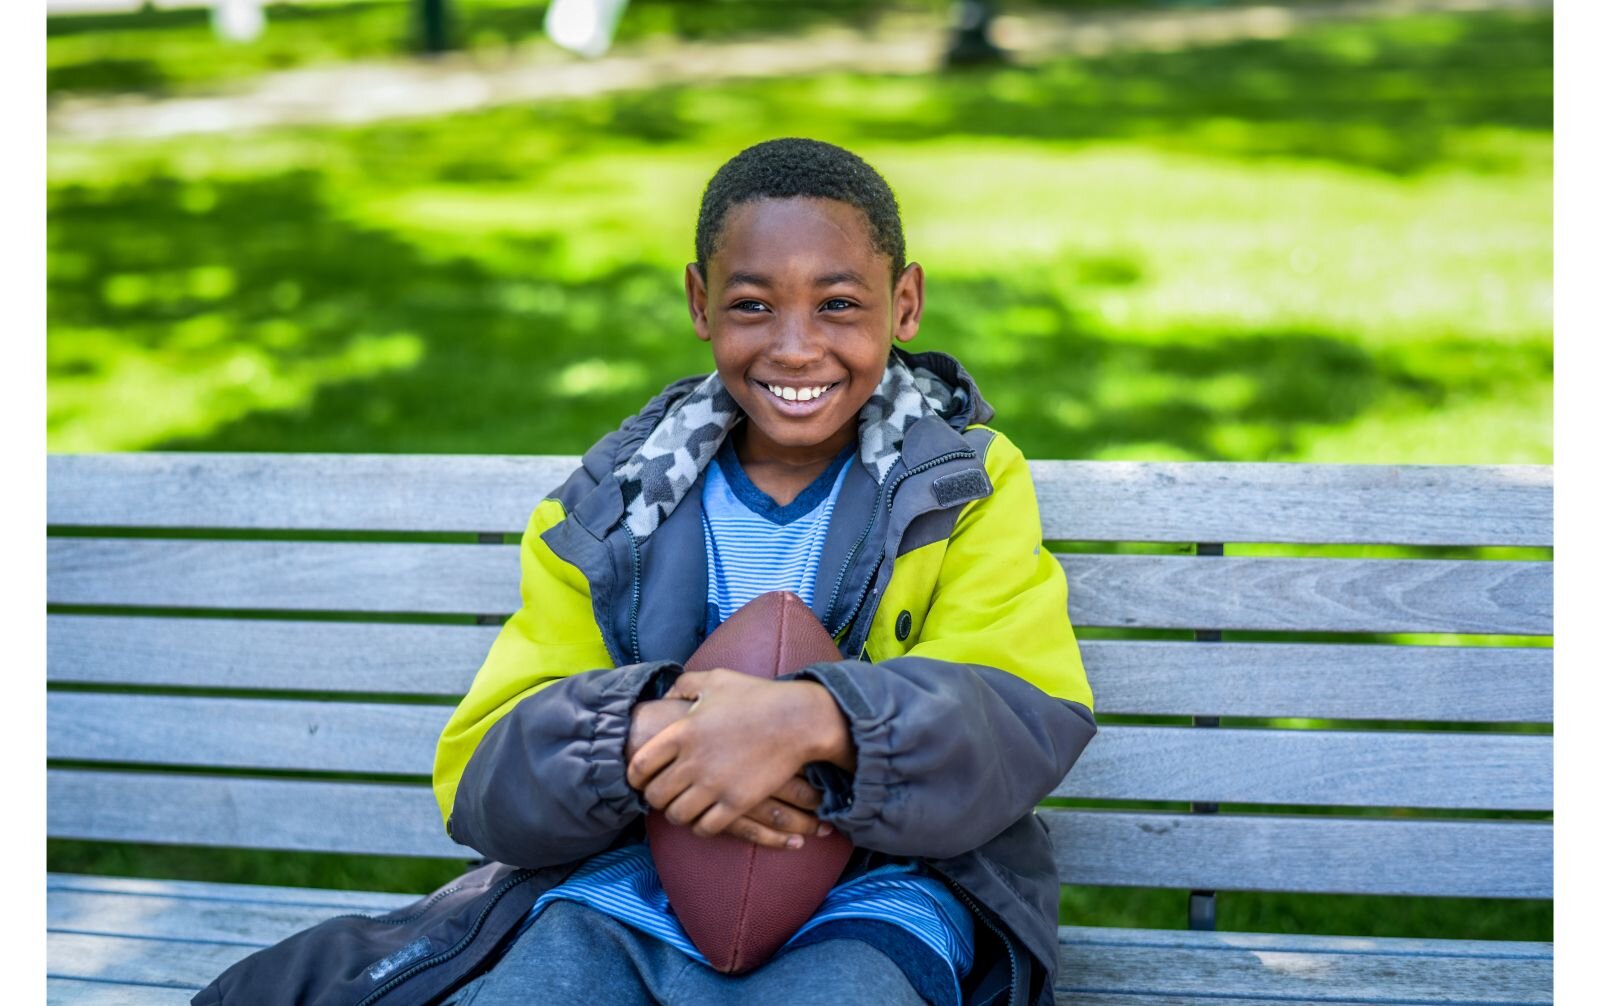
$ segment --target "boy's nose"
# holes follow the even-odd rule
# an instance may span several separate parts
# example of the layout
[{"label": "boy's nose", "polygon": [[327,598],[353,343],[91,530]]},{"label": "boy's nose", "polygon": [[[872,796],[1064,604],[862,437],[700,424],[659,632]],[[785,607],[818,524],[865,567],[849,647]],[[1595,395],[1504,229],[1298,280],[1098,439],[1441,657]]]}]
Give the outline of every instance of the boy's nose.
[{"label": "boy's nose", "polygon": [[778,327],[776,336],[768,348],[768,356],[775,364],[792,369],[801,369],[818,359],[822,355],[823,341],[804,318],[790,318]]}]

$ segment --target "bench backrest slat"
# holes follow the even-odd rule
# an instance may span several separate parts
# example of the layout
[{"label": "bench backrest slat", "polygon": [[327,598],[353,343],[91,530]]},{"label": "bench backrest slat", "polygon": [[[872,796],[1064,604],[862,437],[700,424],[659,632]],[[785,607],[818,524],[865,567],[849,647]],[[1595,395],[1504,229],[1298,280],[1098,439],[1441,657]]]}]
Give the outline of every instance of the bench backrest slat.
[{"label": "bench backrest slat", "polygon": [[[1217,643],[1199,647],[1188,641],[1089,640],[1079,644],[1094,690],[1098,714],[1159,714],[1476,722],[1552,722],[1553,649],[1534,647],[1351,645],[1328,643]],[[53,683],[247,689],[277,691],[463,696],[498,630],[498,626],[327,622],[58,614],[47,617],[48,680]]]},{"label": "bench backrest slat", "polygon": [[[1552,630],[1552,567],[1550,562],[1434,559],[1324,559],[1072,554],[1061,557],[1069,579],[1069,612],[1074,625],[1128,628],[1200,628],[1298,631],[1546,634]],[[519,600],[517,547],[508,545],[68,538],[53,538],[48,545],[48,600],[56,604],[259,610],[509,615]]]},{"label": "bench backrest slat", "polygon": [[[1511,821],[1479,822],[1213,814],[1198,815],[1045,809],[1063,882],[1077,884],[1474,897],[1551,898],[1552,836],[1548,824]],[[53,769],[48,773],[50,835],[109,841],[170,842],[179,834],[185,844],[460,858],[463,850],[444,836],[429,788],[416,785],[159,775]]]},{"label": "bench backrest slat", "polygon": [[[1030,461],[1048,540],[1375,543],[1426,545],[1550,545],[1553,540],[1551,470],[1544,466],[1297,465],[1215,462],[1173,463],[1054,461]],[[117,455],[54,455],[49,458],[48,522],[55,526],[436,531],[520,533],[525,527],[532,505],[576,468],[577,458],[549,456],[319,455],[142,453]]]},{"label": "bench backrest slat", "polygon": [[[1081,798],[1521,810],[1550,810],[1551,806],[1551,736],[1403,731],[1378,733],[1333,730],[1219,729],[1106,725],[1052,796]],[[73,761],[429,776],[435,743],[451,710],[447,706],[73,693],[50,694],[48,757]]]}]

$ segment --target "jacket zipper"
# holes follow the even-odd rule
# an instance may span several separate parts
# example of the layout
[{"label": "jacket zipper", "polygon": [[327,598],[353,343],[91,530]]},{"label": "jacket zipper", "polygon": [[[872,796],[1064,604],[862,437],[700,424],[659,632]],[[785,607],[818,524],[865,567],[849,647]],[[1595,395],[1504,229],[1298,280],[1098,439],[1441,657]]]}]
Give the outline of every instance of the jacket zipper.
[{"label": "jacket zipper", "polygon": [[[875,495],[872,513],[861,534],[852,546],[843,563],[831,593],[826,611],[832,612],[836,603],[845,578],[855,557],[866,540],[875,524],[880,507],[879,502],[883,497],[887,487],[881,486]],[[830,630],[830,636],[837,637],[850,620],[848,615],[836,628]],[[849,616],[853,616],[860,605],[859,599]]]},{"label": "jacket zipper", "polygon": [[468,932],[448,950],[418,962],[400,972],[362,999],[356,1006],[368,1006],[404,981],[424,970],[446,962],[458,955],[466,948],[481,929],[489,914],[511,889],[532,878],[536,874],[530,870],[519,870],[505,880],[494,890],[487,904],[475,919]]},{"label": "jacket zipper", "polygon": [[995,934],[1006,949],[1008,959],[1009,973],[1007,1006],[1017,1006],[1018,1001],[1017,982],[1020,969],[1015,949],[1010,938],[988,919],[987,912],[961,884],[942,871],[938,871],[941,877],[973,915]]},{"label": "jacket zipper", "polygon": [[383,925],[397,925],[410,922],[424,914],[438,901],[447,896],[461,889],[456,886],[451,886],[438,891],[431,895],[413,914],[397,919],[386,919],[365,913],[345,913],[331,918],[357,918]]},{"label": "jacket zipper", "polygon": [[[880,488],[880,496],[887,492],[887,502],[883,508],[885,515],[892,511],[894,501],[900,486],[906,479],[945,462],[959,458],[973,458],[977,453],[968,447],[944,454],[904,471],[892,482]],[[884,560],[880,554],[868,578],[869,589],[863,591],[845,618],[831,634],[835,636],[854,620],[869,594],[874,593],[870,588]],[[862,534],[847,556],[834,590],[834,595],[829,604],[830,611],[852,560],[874,525],[878,510],[875,499],[873,514]],[[864,641],[862,650],[857,653],[864,652]]]},{"label": "jacket zipper", "polygon": [[642,662],[638,635],[638,619],[641,600],[641,557],[637,539],[625,520],[622,525],[629,541],[632,566],[631,596],[629,622],[629,641],[632,648],[633,663]]}]

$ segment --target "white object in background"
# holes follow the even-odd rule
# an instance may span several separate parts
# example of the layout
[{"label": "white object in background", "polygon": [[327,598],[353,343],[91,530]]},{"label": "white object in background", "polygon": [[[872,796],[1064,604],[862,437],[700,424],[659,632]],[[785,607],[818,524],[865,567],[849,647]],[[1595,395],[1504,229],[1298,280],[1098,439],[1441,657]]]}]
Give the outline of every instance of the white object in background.
[{"label": "white object in background", "polygon": [[554,0],[547,9],[544,25],[545,31],[555,44],[589,58],[596,58],[605,54],[609,49],[622,13],[628,0]]},{"label": "white object in background", "polygon": [[217,36],[235,42],[251,42],[259,36],[264,26],[264,15],[262,9],[262,0],[215,0],[212,10],[212,26]]}]

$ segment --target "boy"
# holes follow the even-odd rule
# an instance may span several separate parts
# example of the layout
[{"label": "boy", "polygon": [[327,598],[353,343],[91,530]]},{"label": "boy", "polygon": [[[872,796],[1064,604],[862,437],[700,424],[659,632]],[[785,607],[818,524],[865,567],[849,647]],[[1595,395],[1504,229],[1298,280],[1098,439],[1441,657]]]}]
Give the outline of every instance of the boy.
[{"label": "boy", "polygon": [[[895,349],[916,335],[923,306],[923,269],[906,261],[897,204],[884,179],[852,153],[817,141],[783,138],[747,148],[717,171],[704,196],[685,288],[696,335],[711,346],[716,373],[677,381],[584,455],[582,468],[535,509],[522,544],[523,606],[504,629],[439,741],[433,784],[451,836],[494,860],[527,868],[564,868],[543,890],[502,958],[450,1001],[483,1005],[570,996],[592,1001],[1053,1002],[1058,882],[1046,830],[1031,810],[1058,783],[1095,733],[1092,699],[1066,612],[1062,567],[1044,550],[1031,480],[1019,451],[985,423],[993,414],[964,370],[948,355]],[[813,920],[768,964],[737,978],[710,971],[671,918],[640,836],[649,806],[704,836],[725,831],[764,845],[793,847],[834,827],[858,846],[852,865]],[[768,682],[726,670],[684,674],[680,664],[736,606],[769,589],[795,589],[850,656]]]}]

